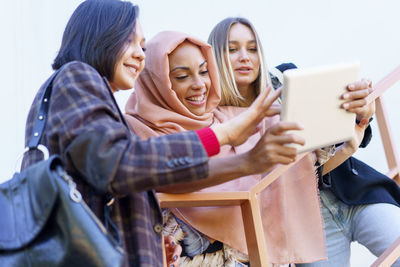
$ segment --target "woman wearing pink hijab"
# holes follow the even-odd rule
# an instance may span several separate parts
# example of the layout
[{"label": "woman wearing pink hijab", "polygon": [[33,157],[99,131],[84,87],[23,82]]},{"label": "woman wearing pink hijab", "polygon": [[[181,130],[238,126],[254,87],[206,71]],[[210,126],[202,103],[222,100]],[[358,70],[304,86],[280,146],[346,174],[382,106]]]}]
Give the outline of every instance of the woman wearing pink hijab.
[{"label": "woman wearing pink hijab", "polygon": [[[147,44],[145,68],[135,84],[135,91],[128,101],[126,108],[126,120],[136,134],[146,139],[153,136],[201,128],[218,124],[244,111],[245,109],[231,107],[225,111],[215,111],[220,99],[219,79],[216,64],[210,46],[206,43],[183,33],[173,32],[162,32],[157,35]],[[265,236],[271,261],[275,263],[307,262],[325,258],[322,222],[318,200],[314,160],[311,156],[307,156],[297,163],[286,173],[264,191],[260,196]],[[223,242],[226,251],[229,246],[238,251],[236,255],[244,255],[242,260],[246,262],[247,249],[240,207],[204,207],[171,209],[176,217],[190,226],[187,231],[196,230],[209,238],[203,240],[206,244]],[[266,119],[263,128],[268,128],[267,134],[271,135],[265,145],[270,146],[272,152],[266,156],[271,158],[271,170],[277,163],[286,164],[293,162],[286,157],[296,151],[284,145],[294,141],[285,131],[289,129],[300,129],[294,124],[288,125],[279,121],[275,115],[277,111],[271,107],[271,117]],[[262,179],[262,175],[252,175],[202,190],[203,191],[246,191]],[[227,146],[221,147],[220,157],[246,152],[256,145],[262,133],[255,133],[245,144],[235,147]],[[207,246],[203,246],[199,253],[207,252]],[[300,247],[296,245],[300,240],[304,245]],[[179,191],[179,187],[170,188]]]}]

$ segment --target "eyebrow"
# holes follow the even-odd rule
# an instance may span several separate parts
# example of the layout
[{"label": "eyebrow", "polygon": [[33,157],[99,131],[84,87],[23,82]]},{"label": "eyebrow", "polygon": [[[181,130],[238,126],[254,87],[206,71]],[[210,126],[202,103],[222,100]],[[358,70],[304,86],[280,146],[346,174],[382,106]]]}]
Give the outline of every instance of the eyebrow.
[{"label": "eyebrow", "polygon": [[[170,73],[175,71],[176,70],[180,69],[183,70],[190,70],[190,69],[189,67],[180,66],[173,68],[170,72]],[[201,67],[208,62],[206,60],[200,64],[199,67]]]},{"label": "eyebrow", "polygon": [[[233,40],[232,41],[228,41],[228,43],[239,43],[239,41]],[[249,41],[251,43],[256,43],[256,40],[254,39]]]}]

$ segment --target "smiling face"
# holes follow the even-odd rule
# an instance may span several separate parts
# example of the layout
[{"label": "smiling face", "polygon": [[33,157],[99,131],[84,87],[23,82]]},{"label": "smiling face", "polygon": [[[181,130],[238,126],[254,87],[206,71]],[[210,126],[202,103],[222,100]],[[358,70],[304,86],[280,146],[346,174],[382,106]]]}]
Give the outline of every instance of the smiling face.
[{"label": "smiling face", "polygon": [[145,57],[144,50],[145,41],[143,35],[142,29],[139,21],[136,21],[136,25],[135,34],[129,39],[125,50],[122,54],[119,60],[116,62],[114,75],[112,81],[110,82],[111,88],[114,92],[120,90],[125,90],[133,88],[136,80],[138,76],[144,67],[144,61]]},{"label": "smiling face", "polygon": [[206,110],[207,99],[211,85],[211,81],[208,73],[207,62],[199,47],[187,41],[186,41],[181,44],[168,56],[170,73],[169,75],[172,87],[181,103],[186,107],[194,114],[200,116],[204,114]]},{"label": "smiling face", "polygon": [[239,23],[236,23],[231,26],[229,33],[228,41],[229,49],[229,58],[232,68],[236,83],[243,96],[247,95],[247,91],[246,93],[245,90],[249,89],[253,83],[257,78],[260,70],[260,60],[258,54],[258,49],[255,35],[250,28],[243,24]]}]

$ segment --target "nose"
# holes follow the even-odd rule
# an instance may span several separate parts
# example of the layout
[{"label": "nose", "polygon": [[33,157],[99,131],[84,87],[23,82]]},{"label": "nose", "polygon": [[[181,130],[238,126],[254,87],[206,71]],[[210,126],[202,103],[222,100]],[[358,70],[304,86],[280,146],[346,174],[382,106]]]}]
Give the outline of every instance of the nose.
[{"label": "nose", "polygon": [[249,57],[246,49],[245,48],[241,48],[243,49],[240,49],[239,54],[239,60],[242,61],[248,61],[249,59]]},{"label": "nose", "polygon": [[136,44],[134,47],[133,52],[133,57],[139,60],[139,61],[143,61],[145,58],[146,57],[144,52],[143,49],[140,44]]},{"label": "nose", "polygon": [[192,89],[199,90],[205,88],[205,81],[198,75],[197,74],[194,78],[192,85]]}]

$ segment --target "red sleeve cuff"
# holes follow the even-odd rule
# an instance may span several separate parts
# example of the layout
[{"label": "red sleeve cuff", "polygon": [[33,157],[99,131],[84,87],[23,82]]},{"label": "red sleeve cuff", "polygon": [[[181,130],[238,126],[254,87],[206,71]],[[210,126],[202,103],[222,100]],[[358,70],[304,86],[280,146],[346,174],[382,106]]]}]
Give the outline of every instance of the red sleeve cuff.
[{"label": "red sleeve cuff", "polygon": [[209,157],[213,156],[219,153],[220,151],[220,145],[218,140],[215,134],[211,128],[205,128],[201,129],[196,131],[196,132],[206,151]]}]

